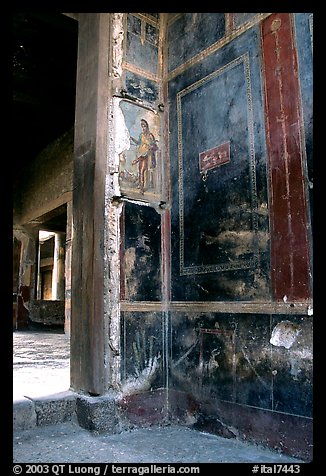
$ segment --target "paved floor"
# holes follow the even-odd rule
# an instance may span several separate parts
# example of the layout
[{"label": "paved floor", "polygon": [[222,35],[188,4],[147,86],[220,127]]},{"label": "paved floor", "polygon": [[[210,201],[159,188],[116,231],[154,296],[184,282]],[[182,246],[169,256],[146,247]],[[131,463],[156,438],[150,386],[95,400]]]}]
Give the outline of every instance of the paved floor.
[{"label": "paved floor", "polygon": [[277,463],[281,464],[292,463],[299,463],[300,460],[282,455],[255,445],[248,444],[232,439],[227,439],[180,426],[155,427],[136,429],[112,435],[95,435],[83,429],[73,422],[40,427],[30,430],[15,432],[13,452],[15,463],[144,463]]},{"label": "paved floor", "polygon": [[[13,462],[19,463],[156,463],[299,463],[299,460],[271,451],[262,447],[197,431],[181,426],[176,426],[141,428],[112,435],[95,435],[82,428],[74,421],[54,425],[38,426],[29,430],[14,431]],[[14,402],[25,396],[33,398],[67,390],[69,386],[69,341],[63,333],[53,332],[14,331]]]},{"label": "paved floor", "polygon": [[39,397],[68,390],[70,383],[70,375],[69,340],[63,332],[51,330],[45,331],[13,331],[13,400],[18,400],[22,397]]}]

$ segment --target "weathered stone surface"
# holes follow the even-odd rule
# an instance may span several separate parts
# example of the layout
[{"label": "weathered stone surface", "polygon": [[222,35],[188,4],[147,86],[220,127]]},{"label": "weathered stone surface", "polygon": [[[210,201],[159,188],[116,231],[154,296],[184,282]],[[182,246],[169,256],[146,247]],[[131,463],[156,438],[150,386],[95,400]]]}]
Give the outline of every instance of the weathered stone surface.
[{"label": "weathered stone surface", "polygon": [[65,311],[65,301],[39,300],[35,300],[30,302],[29,308],[30,314],[30,319],[33,323],[37,323],[45,325],[64,325]]},{"label": "weathered stone surface", "polygon": [[102,433],[106,432],[111,433],[116,433],[119,429],[119,422],[116,407],[116,401],[112,396],[96,397],[79,396],[77,399],[77,404],[76,409],[78,422],[81,427],[97,433]]},{"label": "weathered stone surface", "polygon": [[76,396],[73,392],[68,391],[35,399],[35,408],[37,419],[37,426],[61,423],[63,422],[72,420],[75,414],[76,404]]},{"label": "weathered stone surface", "polygon": [[24,397],[23,399],[15,401],[13,408],[13,427],[14,431],[19,430],[25,430],[33,428],[36,426],[36,418],[35,407],[34,402]]}]

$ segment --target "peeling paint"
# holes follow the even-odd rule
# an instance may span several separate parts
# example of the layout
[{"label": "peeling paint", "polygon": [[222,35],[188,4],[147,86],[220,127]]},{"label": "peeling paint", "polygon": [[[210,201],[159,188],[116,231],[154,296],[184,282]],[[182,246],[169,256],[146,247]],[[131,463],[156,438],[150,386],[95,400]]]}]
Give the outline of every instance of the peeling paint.
[{"label": "peeling paint", "polygon": [[120,347],[120,278],[119,274],[120,264],[119,252],[120,244],[120,230],[119,226],[122,209],[122,203],[113,200],[112,193],[112,181],[111,188],[109,186],[106,191],[106,203],[105,210],[107,225],[105,231],[104,275],[104,317],[105,327],[104,331],[107,336],[105,353],[106,381],[106,389],[112,388],[116,390],[120,388],[120,368],[121,364]]},{"label": "peeling paint", "polygon": [[[108,141],[106,187],[105,192],[105,213],[106,217],[104,265],[105,277],[104,308],[105,320],[106,348],[105,354],[106,380],[106,389],[112,388],[118,391],[121,387],[120,320],[120,247],[121,240],[120,231],[120,222],[123,206],[121,199],[121,192],[119,184],[119,154],[130,147],[129,133],[125,123],[123,114],[120,108],[120,98],[113,97],[110,102],[108,110]],[[122,48],[123,38],[123,13],[113,13],[113,48],[112,69],[114,78],[120,77],[122,73],[122,66],[123,52]]]},{"label": "peeling paint", "polygon": [[109,112],[108,143],[108,162],[107,189],[112,188],[111,193],[112,197],[121,197],[121,192],[119,182],[119,171],[120,155],[124,150],[128,150],[130,147],[130,139],[129,132],[126,126],[123,114],[120,107],[120,98],[113,97],[110,104]]},{"label": "peeling paint", "polygon": [[121,99],[114,98],[114,128],[115,148],[118,155],[125,150],[130,150],[130,135],[127,126],[126,127],[124,116],[119,104]]},{"label": "peeling paint", "polygon": [[119,78],[122,76],[123,68],[122,70],[123,54],[123,50],[124,28],[123,23],[124,17],[124,13],[112,13],[112,31],[113,29],[112,36],[113,41],[112,52],[112,74],[115,78]]},{"label": "peeling paint", "polygon": [[270,342],[272,345],[285,347],[287,349],[291,348],[295,341],[297,336],[300,332],[297,326],[290,321],[282,321],[276,325],[272,332],[271,339],[270,337]]}]

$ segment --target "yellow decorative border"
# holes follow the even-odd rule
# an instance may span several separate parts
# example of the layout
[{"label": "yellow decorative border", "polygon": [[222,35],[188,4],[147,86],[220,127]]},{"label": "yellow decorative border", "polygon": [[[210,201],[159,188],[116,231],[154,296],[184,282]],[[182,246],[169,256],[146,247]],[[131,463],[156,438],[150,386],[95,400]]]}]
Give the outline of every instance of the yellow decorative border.
[{"label": "yellow decorative border", "polygon": [[159,20],[157,20],[153,17],[150,17],[146,15],[143,13],[130,13],[133,15],[157,28],[159,23]]},{"label": "yellow decorative border", "polygon": [[164,79],[170,80],[179,75],[192,66],[200,62],[208,56],[227,44],[239,36],[250,28],[266,18],[273,13],[259,13],[251,20],[245,23],[241,26],[233,30],[228,34],[210,46],[187,61],[167,74],[167,78]]},{"label": "yellow decorative border", "polygon": [[154,74],[139,68],[126,61],[123,61],[123,67],[124,69],[141,76],[147,79],[151,80],[155,82],[159,82],[160,80],[158,75]]},{"label": "yellow decorative border", "polygon": [[167,23],[169,27],[172,24],[181,17],[184,13],[175,13],[174,16],[173,16],[169,18]]},{"label": "yellow decorative border", "polygon": [[201,313],[210,312],[234,314],[274,314],[297,315],[305,315],[312,318],[313,312],[313,305],[312,301],[304,302],[296,302],[292,303],[288,302],[255,301],[251,302],[247,301],[172,301],[165,303],[158,301],[120,301],[120,312],[172,312]]}]

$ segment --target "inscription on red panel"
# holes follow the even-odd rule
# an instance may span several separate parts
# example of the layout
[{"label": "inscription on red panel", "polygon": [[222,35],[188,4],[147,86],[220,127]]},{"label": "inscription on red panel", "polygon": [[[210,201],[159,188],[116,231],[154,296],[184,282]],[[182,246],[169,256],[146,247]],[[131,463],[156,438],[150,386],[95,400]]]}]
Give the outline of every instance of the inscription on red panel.
[{"label": "inscription on red panel", "polygon": [[230,162],[230,142],[226,142],[213,148],[203,152],[199,153],[199,165],[200,173],[203,173],[222,165]]}]

